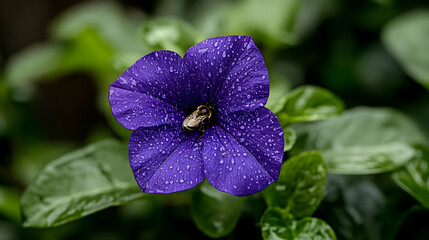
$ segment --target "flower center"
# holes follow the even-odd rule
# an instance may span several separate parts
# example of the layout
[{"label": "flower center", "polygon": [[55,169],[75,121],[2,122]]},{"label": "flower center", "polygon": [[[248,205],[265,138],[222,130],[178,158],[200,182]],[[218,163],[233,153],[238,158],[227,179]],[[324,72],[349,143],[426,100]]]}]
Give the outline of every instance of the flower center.
[{"label": "flower center", "polygon": [[197,130],[199,130],[202,134],[209,126],[211,120],[213,116],[214,109],[211,105],[207,104],[208,105],[201,105],[197,107],[198,108],[185,118],[182,124],[182,127],[185,131],[190,132]]}]

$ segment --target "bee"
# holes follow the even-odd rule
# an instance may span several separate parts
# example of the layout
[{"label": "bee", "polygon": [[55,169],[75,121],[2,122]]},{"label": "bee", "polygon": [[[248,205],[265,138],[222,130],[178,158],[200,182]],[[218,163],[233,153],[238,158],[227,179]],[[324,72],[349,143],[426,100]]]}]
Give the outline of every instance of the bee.
[{"label": "bee", "polygon": [[182,127],[185,131],[190,132],[197,130],[199,130],[202,137],[202,135],[208,127],[211,119],[213,115],[212,112],[213,108],[211,106],[207,104],[208,105],[201,105],[197,107],[197,109],[184,119],[182,126]]}]

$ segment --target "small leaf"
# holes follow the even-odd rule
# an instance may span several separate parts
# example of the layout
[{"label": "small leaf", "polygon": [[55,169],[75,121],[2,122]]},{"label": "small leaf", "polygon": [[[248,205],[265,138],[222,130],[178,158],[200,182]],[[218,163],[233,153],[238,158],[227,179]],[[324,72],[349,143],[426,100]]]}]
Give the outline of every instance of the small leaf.
[{"label": "small leaf", "polygon": [[285,128],[284,131],[284,135],[285,143],[284,150],[285,152],[291,150],[293,146],[295,143],[296,139],[296,135],[295,131],[291,128]]},{"label": "small leaf", "polygon": [[417,10],[405,14],[396,18],[387,25],[383,31],[382,37],[387,48],[400,62],[411,77],[424,86],[429,89],[429,28],[429,10]]},{"label": "small leaf", "polygon": [[392,173],[392,178],[401,188],[407,192],[418,201],[427,209],[429,209],[429,187],[427,183],[429,182],[429,149],[426,147],[420,146],[417,156],[411,161],[402,168]]},{"label": "small leaf", "polygon": [[193,193],[192,202],[192,217],[197,227],[208,236],[214,238],[218,238],[229,234],[235,227],[240,217],[243,203],[243,198],[238,197],[216,190],[206,182],[203,182],[198,189]]},{"label": "small leaf", "polygon": [[287,94],[286,101],[282,109],[278,113],[279,120],[282,126],[287,126],[296,122],[312,121],[324,119],[336,116],[342,113],[344,109],[344,103],[336,96],[328,90],[314,86],[302,86],[291,91]]},{"label": "small leaf", "polygon": [[315,210],[316,210],[322,199],[326,183],[327,174],[325,165],[320,154],[316,152],[307,152],[293,157],[285,162],[282,167],[278,181],[267,188],[264,196],[269,207],[280,207],[289,211],[296,217],[300,218],[312,215]]},{"label": "small leaf", "polygon": [[91,145],[79,150],[67,154],[60,158],[49,163],[39,174],[26,190],[21,199],[21,208],[23,216],[23,223],[24,227],[50,227],[57,226],[88,215],[111,206],[121,205],[143,196],[143,194],[135,181],[128,163],[127,146],[112,140],[107,140]]},{"label": "small leaf", "polygon": [[141,33],[143,42],[146,45],[154,51],[159,50],[170,50],[175,52],[183,56],[187,49],[192,46],[196,44],[198,36],[196,32],[191,25],[179,19],[167,18],[160,18],[151,20],[145,22]]},{"label": "small leaf", "polygon": [[399,167],[412,159],[415,153],[412,144],[425,143],[426,139],[412,121],[402,114],[394,110],[381,108],[375,108],[360,107],[349,110],[340,117],[318,122],[307,124],[295,125],[294,128],[297,134],[297,140],[291,152],[292,156],[303,151],[316,150],[321,153],[326,164],[328,172],[347,174],[369,174],[389,171]]},{"label": "small leaf", "polygon": [[293,219],[293,215],[284,210],[277,208],[273,208],[269,207],[261,218],[262,235],[265,240],[271,239],[282,240],[295,240],[310,239],[337,240],[334,232],[330,226],[322,220],[320,219],[309,217],[304,218],[298,221]]}]

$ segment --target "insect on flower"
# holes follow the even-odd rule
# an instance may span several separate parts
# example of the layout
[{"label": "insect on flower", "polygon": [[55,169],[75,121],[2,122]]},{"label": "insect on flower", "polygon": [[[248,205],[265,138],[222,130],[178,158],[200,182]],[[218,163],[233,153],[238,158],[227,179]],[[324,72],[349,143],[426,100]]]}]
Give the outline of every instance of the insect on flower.
[{"label": "insect on flower", "polygon": [[210,118],[212,117],[212,113],[213,107],[204,105],[200,105],[194,112],[184,119],[182,126],[185,131],[191,132],[198,129],[201,133],[202,134],[207,128],[210,122]]},{"label": "insect on flower", "polygon": [[185,190],[193,187],[206,178],[218,190],[240,196],[252,194],[261,190],[278,179],[282,161],[284,142],[283,131],[275,115],[264,106],[268,100],[269,86],[268,73],[262,55],[250,36],[226,36],[208,39],[188,49],[183,58],[176,53],[169,51],[157,51],[144,56],[122,74],[110,87],[109,96],[112,112],[118,122],[128,129],[134,130],[129,140],[129,161],[137,182],[144,192],[153,193],[168,193]]}]

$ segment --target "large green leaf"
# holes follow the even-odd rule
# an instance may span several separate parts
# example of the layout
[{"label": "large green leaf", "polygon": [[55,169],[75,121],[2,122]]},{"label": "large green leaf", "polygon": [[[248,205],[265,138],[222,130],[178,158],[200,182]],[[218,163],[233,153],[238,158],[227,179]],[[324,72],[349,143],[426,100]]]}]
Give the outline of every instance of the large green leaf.
[{"label": "large green leaf", "polygon": [[205,234],[213,238],[218,238],[229,234],[235,227],[240,217],[242,210],[243,198],[238,197],[216,190],[205,181],[193,194],[192,201],[192,217],[197,227]]},{"label": "large green leaf", "polygon": [[24,227],[51,227],[60,225],[73,220],[78,219],[108,207],[123,204],[144,196],[134,179],[128,163],[127,146],[112,140],[106,140],[86,147],[80,150],[75,151],[49,163],[39,174],[26,190],[23,195],[21,201],[21,205]]},{"label": "large green leaf", "polygon": [[264,193],[267,204],[272,207],[280,207],[292,213],[295,217],[300,218],[308,216],[311,216],[318,206],[322,199],[326,183],[327,174],[325,165],[320,154],[316,152],[308,152],[293,157],[284,163],[282,167],[278,181],[267,188]]},{"label": "large green leaf", "polygon": [[299,153],[302,151],[317,150],[321,153],[327,166],[328,172],[334,173],[353,174],[366,174],[383,172],[392,170],[401,166],[413,158],[415,151],[411,144],[425,143],[426,139],[411,120],[399,112],[391,109],[379,108],[358,107],[350,110],[345,113],[340,117],[313,123],[294,126],[297,134],[297,140],[294,147],[291,151],[292,155]]},{"label": "large green leaf", "polygon": [[320,219],[310,217],[304,218],[300,220],[294,220],[293,215],[284,210],[277,208],[268,208],[264,214],[261,219],[261,225],[263,238],[266,240],[301,240],[305,239],[320,240],[337,240],[334,232],[330,226],[322,220]]},{"label": "large green leaf", "polygon": [[429,150],[427,147],[420,146],[417,156],[413,160],[406,164],[403,168],[399,169],[392,174],[392,178],[398,185],[412,196],[422,204],[425,208],[429,209]]},{"label": "large green leaf", "polygon": [[293,123],[297,122],[312,121],[324,119],[339,115],[344,111],[344,103],[336,96],[328,90],[314,86],[302,86],[287,93],[286,97],[286,101],[282,109],[277,114],[282,125],[283,126],[287,126]]},{"label": "large green leaf", "polygon": [[390,52],[398,59],[410,76],[414,78],[415,80],[429,89],[429,28],[429,10],[416,10],[398,17],[389,23],[385,28],[382,35],[384,43]]}]

